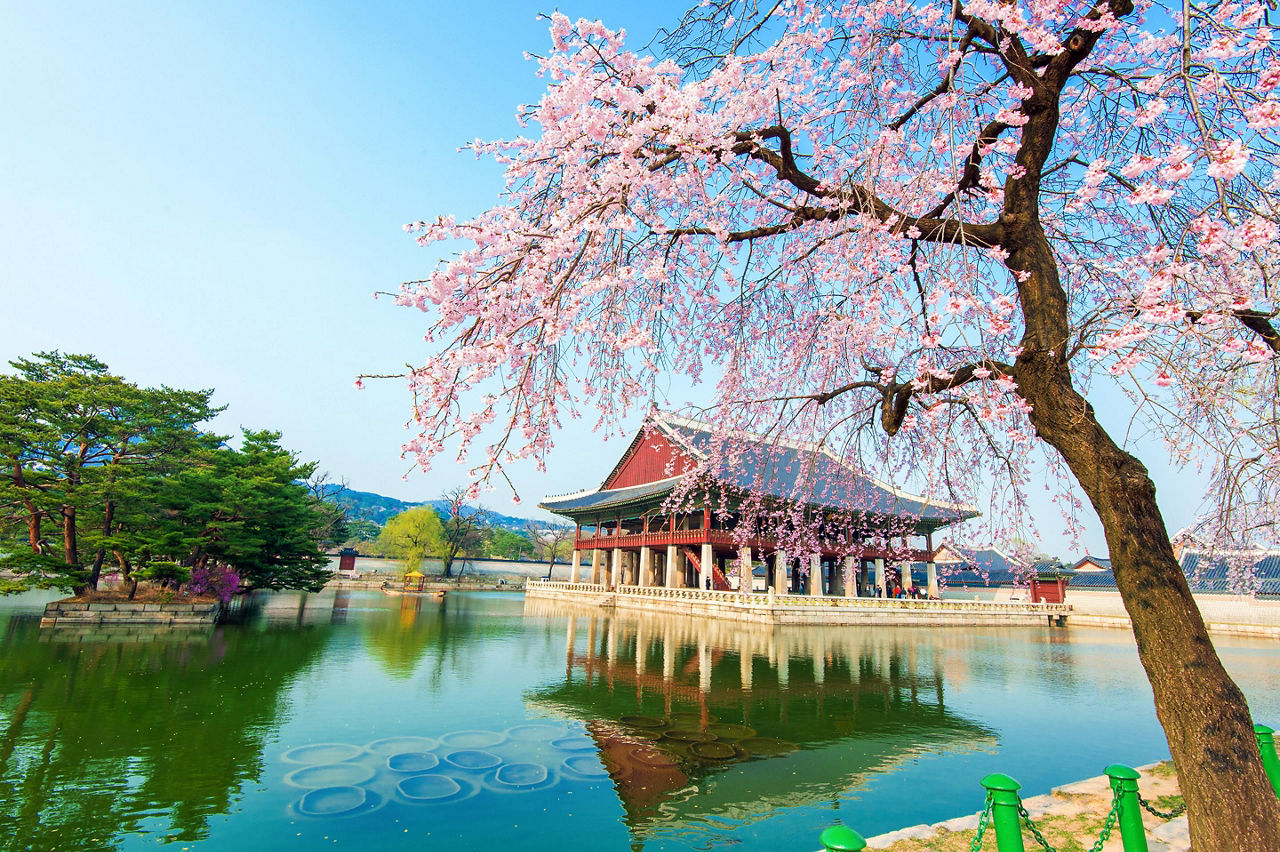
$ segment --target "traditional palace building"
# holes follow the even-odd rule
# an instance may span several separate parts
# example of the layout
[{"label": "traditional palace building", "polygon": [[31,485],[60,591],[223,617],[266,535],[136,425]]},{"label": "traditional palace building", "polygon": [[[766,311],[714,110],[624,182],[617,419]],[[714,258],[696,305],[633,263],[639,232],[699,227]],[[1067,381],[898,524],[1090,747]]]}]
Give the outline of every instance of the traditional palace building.
[{"label": "traditional palace building", "polygon": [[[598,489],[545,499],[540,506],[577,523],[569,580],[614,588],[626,586],[737,590],[742,593],[872,596],[897,584],[912,589],[911,570],[900,570],[893,561],[926,563],[927,592],[938,595],[932,538],[936,530],[978,514],[973,508],[914,496],[858,473],[825,448],[782,444],[755,437],[734,437],[735,470],[721,471],[714,486],[691,488],[688,480],[715,450],[717,440],[709,424],[665,413],[653,414]],[[811,517],[828,519],[814,552],[799,554],[782,551],[776,539],[764,534],[741,539],[735,536],[737,516],[723,517],[723,510],[740,506],[743,494],[752,494],[775,506],[795,506],[794,495],[807,494],[805,510]],[[680,495],[685,512],[663,511],[672,493]],[[903,546],[884,547],[890,539]],[[752,569],[764,562],[762,573]]]}]

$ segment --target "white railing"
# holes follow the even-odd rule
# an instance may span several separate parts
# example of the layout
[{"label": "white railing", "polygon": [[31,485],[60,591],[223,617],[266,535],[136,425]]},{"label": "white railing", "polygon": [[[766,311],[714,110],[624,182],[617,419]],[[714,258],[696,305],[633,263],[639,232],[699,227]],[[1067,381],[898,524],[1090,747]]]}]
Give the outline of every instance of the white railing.
[{"label": "white railing", "polygon": [[770,595],[762,593],[741,594],[734,591],[713,591],[690,588],[620,586],[613,589],[603,585],[540,580],[529,581],[526,588],[536,590],[597,593],[612,593],[623,596],[729,604],[746,608],[830,608],[864,610],[891,610],[902,611],[1066,615],[1071,612],[1071,606],[1066,604],[1046,603],[916,599],[797,595]]}]

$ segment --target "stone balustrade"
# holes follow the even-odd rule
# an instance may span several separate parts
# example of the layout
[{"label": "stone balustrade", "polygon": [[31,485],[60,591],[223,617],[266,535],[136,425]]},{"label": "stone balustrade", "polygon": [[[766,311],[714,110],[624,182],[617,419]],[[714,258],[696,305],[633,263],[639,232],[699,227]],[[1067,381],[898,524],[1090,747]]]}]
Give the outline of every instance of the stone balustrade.
[{"label": "stone balustrade", "polygon": [[657,611],[777,624],[945,624],[964,625],[987,624],[1063,624],[1072,608],[1065,604],[952,600],[896,599],[832,596],[753,594],[685,588],[622,586],[612,589],[604,585],[535,580],[526,585],[527,597],[578,601],[626,609]]}]

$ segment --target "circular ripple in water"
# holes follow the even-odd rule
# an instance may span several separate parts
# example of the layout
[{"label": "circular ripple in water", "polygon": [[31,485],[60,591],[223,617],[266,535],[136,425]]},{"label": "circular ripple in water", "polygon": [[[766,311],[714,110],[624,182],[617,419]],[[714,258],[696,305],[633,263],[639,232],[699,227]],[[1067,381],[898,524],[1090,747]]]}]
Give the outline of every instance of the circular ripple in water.
[{"label": "circular ripple in water", "polygon": [[766,737],[752,737],[740,741],[738,745],[750,754],[771,756],[786,754],[796,750],[797,746],[792,743],[778,739]]},{"label": "circular ripple in water", "polygon": [[609,773],[596,756],[583,754],[566,758],[561,765],[562,772],[568,776],[585,780],[601,780],[609,777]]},{"label": "circular ripple in water", "polygon": [[668,768],[677,766],[679,762],[675,757],[662,749],[646,746],[637,746],[629,752],[632,761],[649,767]]},{"label": "circular ripple in water", "polygon": [[717,723],[708,726],[707,732],[715,735],[718,739],[737,740],[753,737],[757,734],[756,730],[748,726],[729,723]]},{"label": "circular ripple in water", "polygon": [[439,758],[434,754],[423,752],[404,752],[389,756],[386,761],[387,768],[392,771],[400,773],[418,773],[430,771],[438,766]]},{"label": "circular ripple in water", "polygon": [[374,808],[379,803],[378,796],[360,786],[333,786],[311,790],[303,795],[297,804],[297,811],[305,816],[330,817],[346,815]]},{"label": "circular ripple in water", "polygon": [[589,737],[581,735],[566,736],[552,741],[551,745],[558,750],[571,752],[586,751],[594,751],[596,747],[595,742]]},{"label": "circular ripple in water", "polygon": [[502,758],[490,752],[475,749],[452,752],[444,756],[445,761],[458,768],[475,771],[490,769],[499,766],[502,762]]},{"label": "circular ripple in water", "polygon": [[507,730],[506,735],[510,740],[525,742],[549,742],[563,736],[566,732],[566,728],[562,725],[542,723],[544,724],[526,724],[513,727]]},{"label": "circular ripple in water", "polygon": [[557,780],[554,774],[544,765],[526,762],[508,764],[497,769],[487,780],[491,789],[510,792],[527,792],[546,788],[554,785]]},{"label": "circular ripple in water", "polygon": [[282,760],[293,763],[313,765],[318,764],[330,764],[350,760],[360,755],[363,751],[360,747],[345,743],[319,743],[297,747],[286,752],[282,756]]},{"label": "circular ripple in water", "polygon": [[662,719],[653,717],[638,715],[627,715],[622,717],[618,720],[624,724],[632,727],[641,728],[662,728],[666,726],[666,722]]},{"label": "circular ripple in water", "polygon": [[463,749],[480,749],[487,748],[502,742],[505,738],[505,734],[491,731],[465,730],[442,735],[439,739],[440,745]]},{"label": "circular ripple in water", "polygon": [[713,741],[711,742],[696,742],[691,745],[690,750],[694,756],[706,760],[721,761],[733,759],[737,754],[737,750],[729,743]]},{"label": "circular ripple in water", "polygon": [[362,784],[375,776],[374,768],[357,763],[339,763],[308,766],[294,771],[285,776],[285,782],[297,787],[310,789],[329,787],[342,787]]},{"label": "circular ripple in water", "polygon": [[716,737],[713,734],[697,730],[672,730],[664,733],[664,737],[677,742],[686,743],[699,743],[715,741]]},{"label": "circular ripple in water", "polygon": [[398,783],[397,788],[401,796],[408,801],[415,803],[438,803],[453,802],[468,798],[476,793],[478,789],[475,785],[465,780],[437,774],[415,775]]},{"label": "circular ripple in water", "polygon": [[406,752],[428,752],[437,747],[437,742],[433,738],[418,736],[394,736],[380,739],[370,742],[365,749],[375,754],[390,755]]}]

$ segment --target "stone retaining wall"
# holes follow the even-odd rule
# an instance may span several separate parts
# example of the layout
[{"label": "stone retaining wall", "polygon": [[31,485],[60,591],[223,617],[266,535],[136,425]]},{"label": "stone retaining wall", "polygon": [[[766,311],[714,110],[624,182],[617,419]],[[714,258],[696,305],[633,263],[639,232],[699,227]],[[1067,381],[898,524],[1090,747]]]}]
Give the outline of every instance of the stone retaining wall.
[{"label": "stone retaining wall", "polygon": [[220,605],[216,603],[195,603],[87,602],[72,598],[47,603],[40,627],[92,627],[126,625],[171,626],[190,625],[213,625],[219,613]]}]

